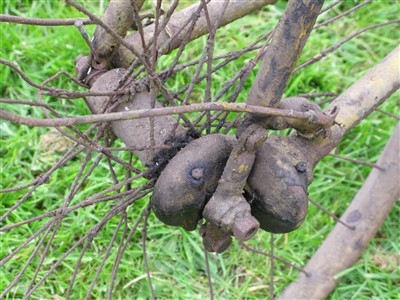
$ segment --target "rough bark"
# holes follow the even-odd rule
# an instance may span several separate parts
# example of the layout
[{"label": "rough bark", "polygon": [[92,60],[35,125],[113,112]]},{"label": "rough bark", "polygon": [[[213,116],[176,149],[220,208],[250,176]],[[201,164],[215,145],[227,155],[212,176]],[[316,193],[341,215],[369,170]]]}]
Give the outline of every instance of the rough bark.
[{"label": "rough bark", "polygon": [[255,79],[247,100],[248,105],[253,105],[277,107],[282,96],[288,81],[289,80],[304,46],[314,25],[323,4],[325,0],[290,0],[287,5],[286,9],[274,31],[272,40],[264,55],[263,61]]}]

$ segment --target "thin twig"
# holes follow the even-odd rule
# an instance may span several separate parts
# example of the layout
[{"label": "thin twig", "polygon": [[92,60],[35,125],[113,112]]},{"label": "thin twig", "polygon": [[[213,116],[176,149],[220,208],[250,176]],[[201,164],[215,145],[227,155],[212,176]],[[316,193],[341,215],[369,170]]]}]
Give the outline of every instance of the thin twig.
[{"label": "thin twig", "polygon": [[336,50],[344,44],[350,40],[367,31],[376,28],[392,24],[399,23],[400,19],[396,19],[396,20],[389,21],[373,25],[371,25],[349,35],[349,36],[335,44],[325,49],[299,66],[295,68],[294,72],[296,72],[305,67],[316,62],[321,60],[323,58],[328,54]]},{"label": "thin twig", "polygon": [[[48,238],[47,244],[44,250],[41,254],[41,258],[37,266],[34,274],[24,295],[25,296],[30,290],[34,284],[38,274],[42,266],[49,251],[58,229],[61,225],[61,222],[62,216],[57,216],[57,220],[54,226],[54,228],[52,234],[49,239]],[[47,231],[45,236],[44,234],[44,237],[48,236],[47,235]],[[39,246],[38,244],[37,247]]]},{"label": "thin twig", "polygon": [[331,153],[328,155],[342,160],[344,160],[349,161],[354,163],[368,166],[382,170],[386,170],[384,168],[380,166],[375,163],[372,163],[356,159],[352,158],[346,157],[332,153]]},{"label": "thin twig", "polygon": [[[54,19],[46,18],[35,18],[18,16],[12,15],[0,14],[0,22],[4,22],[11,23],[28,25],[43,26],[74,26],[76,21],[81,21],[84,25],[88,25],[97,24],[88,18],[67,18],[63,19],[59,18]],[[154,16],[152,12],[145,12],[139,15],[142,20],[148,18],[150,18]]]},{"label": "thin twig", "polygon": [[79,31],[82,37],[91,51],[92,54],[95,53],[92,48],[92,43],[90,42],[89,37],[86,31],[83,26],[84,25],[82,21],[81,20],[77,20],[74,25]]},{"label": "thin twig", "polygon": [[95,236],[98,235],[99,231],[95,231],[93,234],[89,235],[83,248],[82,249],[78,258],[76,261],[75,266],[72,277],[71,277],[67,292],[65,299],[70,299],[71,294],[72,290],[78,271],[80,265],[83,257],[86,251],[89,247]]},{"label": "thin twig", "polygon": [[[60,214],[55,215],[56,223],[53,230],[52,234],[48,240],[46,246],[44,250],[41,254],[41,258],[39,263],[36,268],[35,273],[30,282],[28,289],[26,289],[25,295],[30,291],[34,284],[37,276],[46,258],[56,234],[62,223],[63,218],[66,216],[65,211],[74,196],[87,177],[88,177],[97,165],[100,160],[101,156],[98,157],[98,162],[93,164],[79,184],[78,183],[83,173],[84,169],[88,163],[92,155],[92,152],[88,152],[71,186],[70,191],[68,195],[65,199],[64,202],[60,208]],[[39,245],[35,246],[39,248]]]},{"label": "thin twig", "polygon": [[45,281],[64,260],[67,257],[80,245],[90,236],[98,233],[105,224],[115,216],[117,215],[133,202],[136,200],[127,201],[120,205],[112,207],[102,219],[97,224],[87,231],[87,233],[82,237],[70,248],[63,254],[61,258],[54,263],[50,269],[39,281],[26,295],[26,298],[29,298],[34,291]]},{"label": "thin twig", "polygon": [[[171,44],[174,38],[190,24],[190,25],[185,34],[180,45],[172,63],[165,71],[166,73],[164,77],[166,78],[170,78],[176,71],[174,70],[179,69],[179,65],[177,65],[178,61],[182,54],[185,48],[189,41],[192,32],[200,15],[200,11],[202,10],[203,6],[204,5],[200,4],[195,14],[193,14],[191,18],[188,18],[181,28],[180,28],[178,32],[174,34],[174,36],[169,38],[165,44],[161,47],[160,52],[165,48]],[[196,60],[193,65],[198,65],[199,61],[200,60]]]},{"label": "thin twig", "polygon": [[299,97],[310,98],[327,97],[337,97],[338,95],[337,93],[329,92],[322,92],[320,93],[306,94],[302,94],[296,95]]},{"label": "thin twig", "polygon": [[400,121],[400,117],[395,115],[395,114],[390,113],[385,111],[378,108],[378,109],[375,110],[381,113],[391,117],[397,120],[398,121]]},{"label": "thin twig", "polygon": [[[124,162],[124,161],[110,153],[102,149],[102,147],[96,141],[102,136],[103,132],[103,128],[100,127],[93,140],[89,139],[87,135],[84,134],[79,130],[73,126],[66,126],[78,135],[80,139],[74,137],[61,128],[57,127],[56,128],[60,133],[72,140],[76,142],[76,144],[80,144],[86,148],[90,149],[92,151],[97,151],[101,152],[106,156],[116,162],[120,164],[126,168],[129,168],[138,173],[141,171],[137,169]],[[61,76],[63,74],[60,72],[55,75],[44,81],[40,86],[44,86],[54,80]],[[61,116],[53,109],[49,110],[57,117]],[[42,100],[42,94],[39,90],[39,103],[43,103]],[[51,118],[46,110],[42,109],[47,118]],[[82,141],[85,140],[89,142],[89,144],[86,144]]]},{"label": "thin twig", "polygon": [[95,24],[90,19],[86,18],[77,18],[55,19],[33,18],[19,16],[0,14],[0,22],[4,22],[20,24],[28,25],[45,26],[74,26],[76,21],[80,21],[84,24],[82,25],[86,25]]},{"label": "thin twig", "polygon": [[308,198],[309,201],[316,206],[321,210],[327,214],[336,221],[338,222],[346,227],[351,230],[355,230],[356,228],[355,226],[351,226],[344,222],[339,218],[332,213],[330,212],[317,202],[310,198]]},{"label": "thin twig", "polygon": [[143,247],[142,245],[143,253],[143,259],[145,266],[148,282],[152,300],[156,299],[154,292],[154,290],[149,269],[148,262],[146,247],[147,233],[147,225],[148,217],[150,213],[150,206],[148,206],[145,210],[142,232],[142,239]]},{"label": "thin twig", "polygon": [[[101,198],[94,198],[90,197],[87,199],[66,209],[63,211],[61,207],[53,211],[48,212],[25,220],[8,225],[4,226],[0,228],[0,232],[9,230],[13,228],[17,227],[37,221],[46,218],[50,217],[54,217],[62,213],[66,215],[77,209],[82,208],[96,204],[102,202],[113,200],[117,198],[124,197],[126,201],[130,200],[134,198],[139,198],[143,197],[151,191],[150,189],[152,185],[151,183],[146,183],[148,184],[143,185],[142,189],[134,189],[113,195],[111,195]],[[122,186],[121,182],[118,186]],[[139,193],[138,192],[143,190],[143,192]]]},{"label": "thin twig", "polygon": [[278,260],[279,261],[301,272],[305,274],[307,277],[310,276],[305,270],[282,258],[276,256],[269,253],[264,252],[253,248],[242,242],[240,242],[240,245],[244,247],[245,249],[254,253],[269,257],[272,259]]},{"label": "thin twig", "polygon": [[[24,242],[15,249],[0,261],[0,267],[1,267],[6,263],[13,257],[22,249],[29,243],[33,240],[40,235],[41,231],[42,232],[54,224],[55,220],[52,220],[50,221],[42,226],[42,227],[29,237],[28,238],[24,240]],[[2,298],[1,294],[0,297],[1,298]]]},{"label": "thin twig", "polygon": [[[205,0],[202,0],[206,19],[210,34],[209,35],[206,46],[204,50],[207,54],[207,69],[206,86],[204,102],[211,102],[211,95],[212,73],[212,66],[215,38],[216,32],[219,26],[228,4],[229,4],[229,0],[224,2],[224,6],[223,7],[220,15],[216,21],[213,27],[212,26],[210,18]],[[207,118],[206,123],[206,129],[208,135],[211,129],[211,116],[210,112],[207,112],[206,117]]]},{"label": "thin twig", "polygon": [[[274,298],[274,278],[275,266],[274,261],[271,257],[270,260],[270,273],[269,292],[269,296],[270,300],[273,300]],[[272,233],[270,233],[270,253],[273,258],[274,255],[274,234]]]},{"label": "thin twig", "polygon": [[85,14],[95,23],[99,26],[100,26],[109,34],[114,38],[115,38],[118,43],[130,50],[133,54],[137,56],[142,64],[146,68],[149,73],[151,73],[151,69],[150,67],[144,58],[140,56],[140,53],[138,53],[137,49],[135,49],[133,45],[127,42],[118,34],[100,19],[88,11],[86,8],[79,4],[74,0],[65,0],[66,2],[67,3],[74,7],[79,11]]},{"label": "thin twig", "polygon": [[323,9],[321,10],[320,14],[322,14],[327,11],[331,9],[335,6],[343,1],[344,0],[338,0],[334,2],[329,5]]},{"label": "thin twig", "polygon": [[86,300],[90,298],[91,294],[91,293],[98,278],[101,272],[110,253],[117,236],[120,228],[124,219],[121,214],[121,217],[116,227],[105,252],[102,260],[99,266],[88,290],[84,299]]},{"label": "thin twig", "polygon": [[[248,78],[251,72],[255,68],[256,64],[261,58],[264,52],[266,47],[268,46],[269,42],[272,37],[272,31],[267,34],[268,38],[266,42],[265,42],[263,46],[257,54],[255,58],[251,59],[248,64],[239,71],[232,79],[232,87],[234,82],[238,79],[240,80],[235,89],[233,93],[228,100],[229,103],[232,103],[236,101],[242,90],[244,85]],[[212,116],[211,121],[212,122],[218,118],[223,115],[220,120],[219,125],[215,130],[215,133],[219,131],[225,123],[228,116],[227,112],[221,113],[223,112],[217,112]],[[224,91],[224,88],[231,88],[226,85],[218,94],[213,101],[217,101]],[[205,129],[202,125],[201,130]]]},{"label": "thin twig", "polygon": [[45,180],[44,180],[42,175],[39,175],[39,176],[30,182],[24,185],[18,187],[3,189],[0,190],[0,193],[8,193],[18,191],[29,187],[37,184],[38,182],[40,186],[41,185],[45,183],[49,183],[50,182],[48,178]]},{"label": "thin twig", "polygon": [[[310,120],[310,114],[297,111],[251,105],[244,103],[218,103],[213,102],[209,103],[201,103],[182,106],[135,110],[103,114],[78,116],[79,117],[43,119],[19,116],[2,109],[0,109],[0,119],[8,120],[12,122],[29,126],[46,127],[56,127],[76,125],[115,121],[136,119],[153,117],[203,111],[217,111],[240,112],[244,112],[262,116],[279,116],[297,119]],[[324,120],[311,120],[315,124],[322,125],[326,125]]]},{"label": "thin twig", "polygon": [[124,232],[123,232],[116,257],[114,261],[114,265],[112,271],[110,281],[110,286],[108,295],[108,299],[111,300],[112,298],[112,294],[113,288],[120,262],[125,251],[133,235],[136,231],[144,216],[145,212],[145,210],[143,210],[133,226],[130,231],[126,239],[125,243],[124,244],[124,239],[126,235],[127,225],[126,221],[125,223]]},{"label": "thin twig", "polygon": [[[117,253],[115,257],[114,262],[112,269],[109,283],[108,296],[107,300],[112,300],[112,295],[115,281],[117,273],[123,254],[123,248],[124,242],[128,229],[128,223],[126,215],[126,211],[125,209],[121,215],[121,219],[125,220],[124,221],[124,225],[122,235],[120,238],[120,243],[119,241]],[[136,222],[135,227],[134,225],[135,231],[141,219],[141,217],[139,217],[139,218]]]},{"label": "thin twig", "polygon": [[[119,90],[115,91],[107,92],[80,92],[68,90],[61,89],[54,87],[46,87],[38,84],[32,81],[19,67],[7,60],[0,58],[0,64],[7,65],[19,74],[23,80],[31,86],[40,90],[47,91],[42,94],[46,95],[50,95],[68,99],[79,98],[90,96],[109,96],[122,95],[128,93],[130,93],[130,89]],[[62,72],[63,75],[68,73]]]},{"label": "thin twig", "polygon": [[63,157],[48,171],[42,175],[43,181],[38,182],[20,199],[16,202],[9,208],[7,212],[0,217],[0,222],[4,221],[4,220],[28,198],[29,198],[32,193],[36,190],[36,188],[43,184],[42,183],[42,182],[46,182],[50,176],[54,171],[58,169],[62,166],[68,161],[84,150],[82,149],[78,150],[73,153],[71,152],[73,152],[75,148],[71,147]]},{"label": "thin twig", "polygon": [[372,0],[365,0],[365,1],[354,7],[328,20],[314,26],[313,30],[315,30],[323,26],[325,26],[335,21],[340,18],[345,16],[366,5],[372,2]]},{"label": "thin twig", "polygon": [[3,298],[19,281],[19,280],[30,264],[34,258],[37,252],[39,251],[40,247],[40,246],[45,240],[52,227],[50,226],[49,226],[44,234],[36,247],[35,247],[30,256],[23,267],[20,271],[14,278],[14,279],[7,287],[0,296],[0,298]]},{"label": "thin twig", "polygon": [[213,286],[212,282],[212,278],[210,269],[209,260],[208,251],[207,251],[204,246],[204,252],[206,268],[207,276],[208,280],[208,284],[210,293],[210,299],[213,300],[214,300]]}]

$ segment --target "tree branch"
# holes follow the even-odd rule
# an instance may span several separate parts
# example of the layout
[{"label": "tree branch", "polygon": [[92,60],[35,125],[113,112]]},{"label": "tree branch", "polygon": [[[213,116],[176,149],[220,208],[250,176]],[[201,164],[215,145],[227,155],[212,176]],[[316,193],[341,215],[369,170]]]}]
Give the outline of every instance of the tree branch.
[{"label": "tree branch", "polygon": [[310,140],[304,143],[304,147],[308,148],[315,161],[318,161],[330,153],[332,149],[338,145],[345,134],[346,134],[383,102],[400,87],[400,81],[398,67],[400,63],[400,46],[398,46],[379,63],[368,71],[363,77],[358,80],[332,102],[327,109],[331,109],[338,106],[339,110],[335,120],[339,125],[331,127],[330,137],[325,139],[321,138]]},{"label": "tree branch", "polygon": [[19,16],[0,14],[0,22],[4,22],[20,24],[28,25],[45,26],[74,26],[76,21],[80,21],[84,24],[82,25],[87,25],[94,24],[90,19],[86,18],[77,18],[55,19],[32,18]]},{"label": "tree branch", "polygon": [[324,0],[290,0],[286,6],[285,11],[280,20],[273,33],[272,41],[266,51],[260,68],[254,81],[250,92],[247,99],[248,104],[253,105],[277,107],[282,96],[287,83],[290,78],[304,46],[313,28],[314,24],[323,4]]},{"label": "tree branch", "polygon": [[55,127],[105,122],[137,119],[161,116],[202,111],[218,111],[241,112],[250,113],[261,116],[278,116],[304,120],[317,125],[325,125],[333,121],[329,118],[318,118],[314,119],[316,115],[306,112],[304,113],[291,110],[278,109],[274,108],[253,106],[242,103],[216,103],[210,102],[204,103],[173,107],[166,107],[150,109],[144,109],[120,112],[64,118],[46,119],[41,119],[19,116],[2,109],[0,109],[0,119],[8,120],[12,122],[29,126],[48,127]]}]

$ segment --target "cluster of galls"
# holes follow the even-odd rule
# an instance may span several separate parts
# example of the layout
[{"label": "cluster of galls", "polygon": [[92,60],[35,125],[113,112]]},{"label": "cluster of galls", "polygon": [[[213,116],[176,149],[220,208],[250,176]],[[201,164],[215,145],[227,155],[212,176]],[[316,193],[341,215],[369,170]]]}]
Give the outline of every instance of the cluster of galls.
[{"label": "cluster of galls", "polygon": [[[294,97],[281,100],[280,108],[309,113],[310,119],[308,123],[297,119],[276,117],[265,119],[263,127],[273,129],[295,128],[298,134],[287,137],[272,136],[259,145],[253,154],[252,163],[242,165],[247,169],[245,179],[241,178],[237,187],[233,184],[235,172],[231,170],[232,180],[229,188],[218,189],[224,171],[233,151],[238,142],[235,137],[218,134],[211,134],[191,141],[183,139],[187,136],[186,130],[172,116],[164,116],[155,119],[154,137],[156,146],[162,146],[172,138],[180,144],[187,145],[175,155],[181,147],[176,147],[167,157],[173,156],[159,176],[155,185],[151,203],[152,209],[160,220],[166,224],[174,226],[180,226],[189,231],[194,230],[205,218],[205,223],[201,225],[200,231],[206,250],[214,252],[222,252],[230,246],[232,235],[241,241],[251,238],[259,228],[274,233],[285,233],[294,230],[300,226],[306,217],[308,205],[307,188],[312,179],[312,170],[315,164],[321,157],[320,153],[311,152],[308,142],[321,132],[326,133],[325,129],[315,124],[312,119],[333,120],[337,111],[326,115],[318,106],[303,98]],[[148,118],[134,120],[128,120],[111,122],[112,130],[127,146],[143,150],[133,151],[144,164],[151,165],[157,161],[158,153],[145,147],[150,144]],[[79,56],[76,62],[78,77],[91,87],[91,91],[100,92],[116,91],[125,72],[124,68],[107,71],[107,67]],[[150,108],[150,95],[148,91],[137,91],[133,94],[120,96],[115,110],[120,111]],[[86,100],[93,113],[102,113],[109,104],[110,96],[91,96]],[[333,124],[326,122],[328,128]]]},{"label": "cluster of galls", "polygon": [[[189,231],[194,230],[205,218],[205,222],[200,229],[206,249],[213,252],[223,252],[230,246],[232,235],[241,241],[251,238],[259,228],[274,233],[285,233],[294,230],[300,226],[306,217],[308,206],[307,188],[312,179],[312,172],[315,162],[314,157],[304,144],[305,138],[295,135],[289,137],[271,136],[256,150],[254,163],[250,171],[241,196],[242,200],[226,192],[226,197],[217,197],[221,202],[211,201],[212,197],[216,190],[233,147],[237,141],[234,137],[218,134],[211,134],[190,142],[187,146],[175,155],[161,173],[155,185],[151,202],[152,208],[158,218],[167,225],[180,226]],[[247,204],[250,213],[244,213]]]}]

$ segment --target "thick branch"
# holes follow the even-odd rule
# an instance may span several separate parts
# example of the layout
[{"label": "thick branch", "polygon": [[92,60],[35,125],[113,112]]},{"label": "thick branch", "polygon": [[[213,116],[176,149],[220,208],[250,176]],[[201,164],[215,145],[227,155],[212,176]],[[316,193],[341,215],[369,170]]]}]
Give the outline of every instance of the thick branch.
[{"label": "thick branch", "polygon": [[253,105],[277,107],[296,64],[323,4],[324,0],[290,0],[287,5],[286,9],[273,33],[273,39],[266,51],[260,68],[248,97],[247,103]]},{"label": "thick branch", "polygon": [[307,299],[325,299],[335,287],[337,283],[336,275],[354,264],[376,233],[390,211],[396,200],[400,195],[400,191],[398,183],[399,167],[399,146],[400,126],[398,125],[377,163],[386,170],[373,169],[362,187],[344,214],[341,219],[347,223],[357,226],[355,231],[349,229],[338,223],[320,248],[311,259],[308,263],[305,269],[311,275],[308,277],[300,274],[297,280],[286,288],[279,299],[292,299],[296,298]]}]

